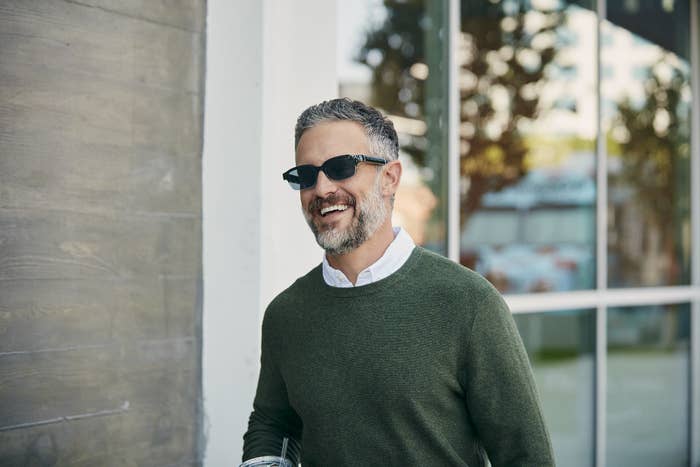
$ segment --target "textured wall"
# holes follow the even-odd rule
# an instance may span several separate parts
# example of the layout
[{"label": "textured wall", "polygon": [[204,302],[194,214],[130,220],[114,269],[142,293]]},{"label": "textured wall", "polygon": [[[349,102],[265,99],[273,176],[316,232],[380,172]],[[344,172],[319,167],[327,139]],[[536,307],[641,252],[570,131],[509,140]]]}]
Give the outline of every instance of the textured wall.
[{"label": "textured wall", "polygon": [[69,465],[74,466],[197,465],[201,456],[201,159],[205,1],[201,0],[1,0],[0,5],[0,465]]}]

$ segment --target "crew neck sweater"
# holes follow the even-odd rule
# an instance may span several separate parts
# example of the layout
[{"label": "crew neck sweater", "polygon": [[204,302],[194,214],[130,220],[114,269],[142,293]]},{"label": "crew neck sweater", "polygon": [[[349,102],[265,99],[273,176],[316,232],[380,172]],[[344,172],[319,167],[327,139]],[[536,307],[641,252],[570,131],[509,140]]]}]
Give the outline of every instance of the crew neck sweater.
[{"label": "crew neck sweater", "polygon": [[304,467],[343,466],[486,466],[486,454],[494,467],[554,466],[550,442],[527,356],[508,308],[497,291],[487,281],[473,271],[417,246],[399,271],[377,282],[355,288],[336,288],[326,285],[319,265],[275,298],[267,309],[263,321],[261,369],[254,405],[244,443],[243,460],[269,455],[279,455],[283,437],[290,437],[290,458]]}]

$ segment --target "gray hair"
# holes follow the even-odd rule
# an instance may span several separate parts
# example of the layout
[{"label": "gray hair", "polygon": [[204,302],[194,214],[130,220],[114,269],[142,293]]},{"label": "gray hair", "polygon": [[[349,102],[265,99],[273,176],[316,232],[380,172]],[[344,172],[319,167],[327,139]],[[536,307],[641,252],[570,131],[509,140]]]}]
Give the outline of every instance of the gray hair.
[{"label": "gray hair", "polygon": [[298,146],[301,137],[305,131],[321,123],[331,121],[353,121],[362,125],[368,138],[372,155],[383,157],[388,160],[398,160],[398,138],[392,122],[381,114],[378,110],[359,101],[343,98],[321,102],[306,109],[298,118],[295,129],[295,151]]}]

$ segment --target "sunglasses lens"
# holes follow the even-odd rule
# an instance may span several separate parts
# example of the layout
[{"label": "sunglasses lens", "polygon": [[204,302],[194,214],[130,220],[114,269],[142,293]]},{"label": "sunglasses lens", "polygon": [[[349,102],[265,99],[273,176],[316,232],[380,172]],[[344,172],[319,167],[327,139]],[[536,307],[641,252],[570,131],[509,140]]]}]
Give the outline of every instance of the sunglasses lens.
[{"label": "sunglasses lens", "polygon": [[327,160],[320,168],[312,165],[301,165],[293,168],[283,174],[283,177],[294,190],[300,190],[312,187],[316,184],[319,171],[323,170],[327,177],[333,180],[343,180],[353,176],[355,173],[358,162],[355,157],[348,155],[334,157]]},{"label": "sunglasses lens", "polygon": [[299,190],[301,189],[298,172],[297,168],[294,168],[283,174],[283,178],[287,181],[291,188],[295,190]]},{"label": "sunglasses lens", "polygon": [[327,160],[323,167],[324,172],[330,178],[334,180],[341,180],[354,176],[357,163],[353,158],[346,156],[340,156]]},{"label": "sunglasses lens", "polygon": [[316,167],[308,165],[304,165],[296,168],[298,174],[298,178],[300,187],[299,189],[304,189],[315,185],[318,173],[318,169]]}]

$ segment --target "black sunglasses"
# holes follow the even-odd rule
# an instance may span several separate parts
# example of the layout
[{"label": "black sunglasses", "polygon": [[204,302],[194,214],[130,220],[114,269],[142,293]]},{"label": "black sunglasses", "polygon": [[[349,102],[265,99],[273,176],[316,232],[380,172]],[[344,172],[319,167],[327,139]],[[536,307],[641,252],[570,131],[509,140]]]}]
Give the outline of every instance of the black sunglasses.
[{"label": "black sunglasses", "polygon": [[286,180],[293,189],[299,190],[313,187],[316,183],[319,171],[323,171],[329,179],[338,181],[346,179],[353,176],[356,171],[356,167],[359,163],[364,162],[380,165],[385,165],[388,161],[382,158],[362,155],[351,154],[353,155],[340,155],[326,160],[320,167],[311,165],[301,165],[293,168],[283,173],[283,179]]}]

